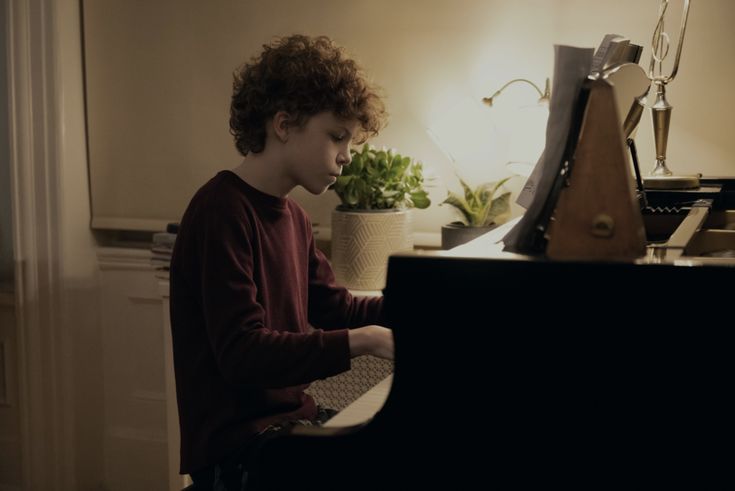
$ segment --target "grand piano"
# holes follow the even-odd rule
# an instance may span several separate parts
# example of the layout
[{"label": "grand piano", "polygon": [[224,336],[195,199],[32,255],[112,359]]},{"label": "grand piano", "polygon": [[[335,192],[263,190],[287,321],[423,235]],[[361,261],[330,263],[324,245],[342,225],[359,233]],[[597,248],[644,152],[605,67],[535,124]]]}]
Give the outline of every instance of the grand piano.
[{"label": "grand piano", "polygon": [[[261,489],[444,489],[569,487],[694,485],[698,488],[732,483],[735,406],[731,392],[735,375],[733,320],[735,273],[735,177],[703,177],[690,189],[648,189],[631,175],[631,158],[636,164],[628,122],[637,107],[606,77],[591,77],[580,83],[579,95],[550,108],[573,117],[556,148],[547,133],[545,188],[508,234],[492,232],[454,250],[393,255],[390,259],[384,296],[388,322],[395,336],[395,370],[386,402],[369,422],[344,428],[296,428],[293,433],[268,441],[260,451],[251,482]],[[554,94],[565,94],[555,78]]]},{"label": "grand piano", "polygon": [[[467,489],[497,485],[530,486],[682,482],[696,474],[697,486],[713,483],[732,467],[734,361],[732,294],[735,283],[735,178],[704,178],[701,190],[650,193],[649,202],[669,212],[644,215],[648,239],[646,255],[636,260],[558,260],[503,252],[491,233],[453,251],[396,255],[390,258],[384,298],[396,344],[394,380],[383,408],[366,424],[345,428],[305,428],[271,441],[263,448],[254,478],[265,489],[411,489],[422,488]],[[702,199],[703,206],[687,206]]]}]

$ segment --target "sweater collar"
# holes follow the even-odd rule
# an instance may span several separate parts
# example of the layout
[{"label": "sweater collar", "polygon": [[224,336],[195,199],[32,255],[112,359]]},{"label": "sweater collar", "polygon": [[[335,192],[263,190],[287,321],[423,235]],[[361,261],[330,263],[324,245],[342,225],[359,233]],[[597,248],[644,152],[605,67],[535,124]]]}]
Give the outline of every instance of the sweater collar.
[{"label": "sweater collar", "polygon": [[277,209],[281,210],[286,208],[288,199],[275,196],[264,192],[254,187],[232,171],[228,170],[224,170],[220,173],[226,175],[237,183],[238,187],[252,200],[269,208]]}]

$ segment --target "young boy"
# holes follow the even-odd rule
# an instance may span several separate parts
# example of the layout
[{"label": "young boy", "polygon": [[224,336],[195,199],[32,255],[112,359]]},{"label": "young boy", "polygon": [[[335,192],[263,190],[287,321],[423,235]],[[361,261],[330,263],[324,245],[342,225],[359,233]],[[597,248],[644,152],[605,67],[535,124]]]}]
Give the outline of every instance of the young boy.
[{"label": "young boy", "polygon": [[182,219],[171,263],[171,321],[181,437],[181,472],[191,474],[198,489],[245,489],[249,455],[257,443],[275,431],[296,423],[320,424],[327,416],[303,390],[312,382],[350,369],[350,358],[365,354],[393,358],[393,334],[381,324],[381,298],[355,297],[337,285],[326,257],[316,248],[307,214],[287,195],[298,185],[315,194],[324,193],[350,161],[350,145],[379,133],[386,115],[378,94],[366,83],[358,66],[327,38],[293,35],[269,45],[236,74],[231,107],[230,128],[244,161],[232,171],[221,171],[195,193]]}]

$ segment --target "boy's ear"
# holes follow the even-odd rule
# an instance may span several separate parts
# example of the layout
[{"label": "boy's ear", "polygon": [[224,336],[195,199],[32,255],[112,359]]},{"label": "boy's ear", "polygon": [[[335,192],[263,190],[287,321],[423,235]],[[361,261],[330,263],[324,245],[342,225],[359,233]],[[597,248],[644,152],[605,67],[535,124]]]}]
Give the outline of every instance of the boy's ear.
[{"label": "boy's ear", "polygon": [[274,116],[272,120],[272,124],[274,132],[277,139],[283,143],[285,143],[288,139],[289,130],[293,124],[293,118],[287,112],[283,111],[278,111]]}]

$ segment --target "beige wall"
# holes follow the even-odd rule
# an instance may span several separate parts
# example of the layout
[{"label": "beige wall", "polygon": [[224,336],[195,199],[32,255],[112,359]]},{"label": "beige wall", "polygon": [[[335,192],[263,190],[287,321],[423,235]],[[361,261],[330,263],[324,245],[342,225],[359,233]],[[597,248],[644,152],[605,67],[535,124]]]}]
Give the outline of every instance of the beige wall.
[{"label": "beige wall", "polygon": [[[431,193],[436,204],[443,198],[446,186],[455,187],[454,170],[447,157],[427,135],[426,129],[450,116],[448,109],[463,98],[475,102],[513,77],[526,77],[540,84],[553,70],[553,43],[595,47],[605,33],[618,32],[645,46],[641,64],[648,65],[650,39],[657,17],[658,2],[627,0],[615,2],[560,0],[487,1],[469,0],[392,1],[382,0],[250,1],[160,0],[154,3],[85,1],[90,79],[90,144],[95,211],[98,216],[120,216],[168,221],[179,217],[194,190],[219,169],[233,167],[239,161],[226,127],[231,71],[273,36],[297,32],[330,35],[358,59],[386,92],[392,123],[373,143],[396,148],[423,161],[430,172],[440,177]],[[719,108],[733,107],[733,95],[724,87],[735,66],[728,53],[735,37],[725,22],[733,18],[735,5],[726,0],[710,0],[693,4],[679,76],[670,86],[669,99],[674,108],[668,159],[674,171],[732,175],[734,115]],[[519,133],[530,140],[543,139],[543,127],[526,122],[527,112],[506,107],[489,110],[485,146],[496,152],[482,165],[459,162],[459,171],[475,180],[507,175],[509,133]],[[327,225],[337,198],[331,192],[317,198],[299,190],[293,194],[305,205],[315,221]],[[452,217],[450,210],[434,206],[415,213],[417,231],[435,232]],[[650,120],[645,118],[637,139],[644,172],[652,167],[653,153]],[[521,105],[534,94],[518,85],[502,96]],[[668,31],[678,34],[679,2],[672,2]],[[516,177],[508,185],[517,192],[524,180]],[[453,124],[470,128],[478,125],[462,118]],[[90,66],[105,66],[93,72]]]},{"label": "beige wall", "polygon": [[[669,164],[673,171],[699,173],[711,175],[735,175],[735,162],[732,157],[735,146],[732,136],[735,132],[735,116],[731,110],[735,105],[735,94],[729,88],[729,82],[735,74],[735,58],[727,54],[735,47],[735,33],[731,26],[735,16],[735,3],[725,0],[708,0],[692,2],[678,76],[667,89],[667,97],[673,107],[672,124],[669,141]],[[569,15],[559,15],[553,42],[590,45],[601,32],[619,32],[644,45],[641,65],[647,68],[650,57],[650,40],[657,17],[657,2],[653,0],[641,1],[629,0],[614,2],[592,2],[580,0],[560,0],[560,10]],[[654,160],[650,114],[641,124],[637,139],[643,170],[651,170]],[[682,1],[672,1],[669,8],[672,17],[666,21],[667,30],[677,40]],[[668,60],[673,59],[676,46],[672,46]],[[593,4],[595,12],[589,12]]]},{"label": "beige wall", "polygon": [[82,60],[78,54],[81,50],[79,3],[75,0],[54,0],[57,18],[55,29],[55,43],[58,50],[55,71],[60,129],[58,136],[59,194],[57,215],[60,221],[60,265],[62,282],[61,321],[63,336],[59,336],[68,376],[65,382],[64,400],[69,409],[64,431],[65,438],[72,440],[66,447],[75,449],[73,453],[65,455],[66,481],[58,489],[94,490],[102,489],[104,476],[103,377],[103,364],[104,356],[100,310],[100,286],[96,256],[96,243],[89,226],[91,213],[89,200],[86,149]]}]

